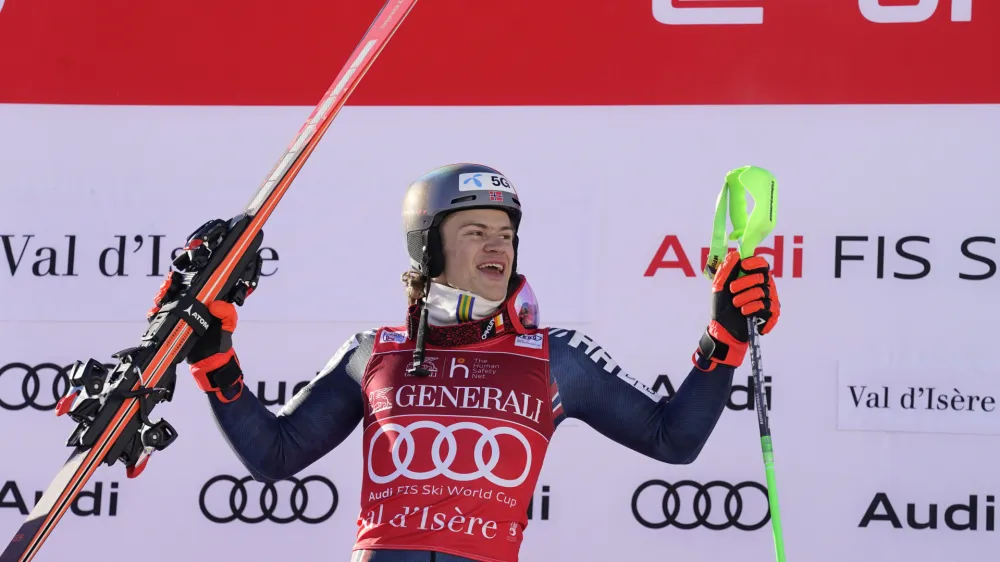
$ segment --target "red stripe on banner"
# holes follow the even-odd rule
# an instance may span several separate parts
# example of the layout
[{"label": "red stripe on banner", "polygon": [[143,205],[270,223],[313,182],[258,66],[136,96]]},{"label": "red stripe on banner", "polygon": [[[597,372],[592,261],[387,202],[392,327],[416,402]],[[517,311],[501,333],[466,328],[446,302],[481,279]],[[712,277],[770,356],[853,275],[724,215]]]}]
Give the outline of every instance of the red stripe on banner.
[{"label": "red stripe on banner", "polygon": [[[987,0],[531,0],[435,0],[419,6],[349,102],[353,105],[809,104],[854,103],[1000,103],[997,31],[1000,27],[1000,2]],[[175,0],[168,2],[37,0],[0,0],[0,102],[40,103],[196,105],[314,105],[383,4],[382,0]]]}]

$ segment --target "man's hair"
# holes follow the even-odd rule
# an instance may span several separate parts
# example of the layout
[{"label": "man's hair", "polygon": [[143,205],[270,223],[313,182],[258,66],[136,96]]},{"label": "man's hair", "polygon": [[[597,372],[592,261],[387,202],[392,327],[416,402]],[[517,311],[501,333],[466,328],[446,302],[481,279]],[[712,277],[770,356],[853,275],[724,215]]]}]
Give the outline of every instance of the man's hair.
[{"label": "man's hair", "polygon": [[402,273],[401,280],[405,286],[405,291],[408,301],[408,306],[412,306],[420,302],[423,297],[428,281],[426,276],[414,270],[410,270]]}]

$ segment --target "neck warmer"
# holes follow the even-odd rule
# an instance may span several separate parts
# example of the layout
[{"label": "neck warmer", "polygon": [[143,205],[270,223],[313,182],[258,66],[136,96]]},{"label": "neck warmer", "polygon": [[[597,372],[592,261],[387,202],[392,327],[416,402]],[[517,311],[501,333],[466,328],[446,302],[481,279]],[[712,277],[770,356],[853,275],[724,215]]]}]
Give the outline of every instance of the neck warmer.
[{"label": "neck warmer", "polygon": [[471,293],[459,290],[449,286],[432,282],[427,295],[428,319],[429,324],[436,326],[448,326],[489,317],[495,314],[504,301],[489,300]]},{"label": "neck warmer", "polygon": [[[433,283],[428,290],[427,304],[428,324],[425,334],[426,342],[432,345],[446,347],[472,344],[513,332],[517,334],[529,334],[538,328],[538,306],[534,294],[523,275],[519,275],[516,287],[504,301],[493,301],[449,287]],[[418,332],[421,306],[415,303],[407,311],[407,328],[409,337],[415,338]]]}]

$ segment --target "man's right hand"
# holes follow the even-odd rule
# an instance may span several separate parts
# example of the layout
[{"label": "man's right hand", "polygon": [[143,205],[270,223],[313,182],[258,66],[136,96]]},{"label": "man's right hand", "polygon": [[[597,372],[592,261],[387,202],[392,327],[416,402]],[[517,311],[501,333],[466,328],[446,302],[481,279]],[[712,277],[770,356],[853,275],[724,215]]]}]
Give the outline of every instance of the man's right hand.
[{"label": "man's right hand", "polygon": [[187,361],[191,368],[191,372],[200,389],[206,392],[214,392],[222,402],[230,402],[239,398],[244,387],[242,370],[233,346],[232,337],[238,323],[238,316],[235,306],[228,302],[218,300],[212,302],[208,307],[213,319],[208,330],[201,336],[187,356]]},{"label": "man's right hand", "polygon": [[[216,300],[207,305],[212,317],[208,330],[200,337],[193,335],[197,340],[188,353],[186,359],[191,368],[192,375],[201,390],[208,393],[215,393],[219,400],[225,403],[238,399],[244,387],[242,372],[233,345],[232,337],[238,323],[238,315],[234,304],[221,300]],[[164,304],[174,299],[181,290],[182,280],[180,274],[171,271],[161,285],[154,299],[154,305],[147,313],[147,320],[151,320]]]}]

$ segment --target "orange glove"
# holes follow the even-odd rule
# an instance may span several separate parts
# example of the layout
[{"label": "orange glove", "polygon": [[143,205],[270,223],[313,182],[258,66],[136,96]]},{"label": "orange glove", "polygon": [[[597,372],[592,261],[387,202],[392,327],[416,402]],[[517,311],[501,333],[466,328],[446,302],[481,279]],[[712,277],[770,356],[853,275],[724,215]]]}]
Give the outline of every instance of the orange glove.
[{"label": "orange glove", "polygon": [[[227,403],[239,398],[244,387],[243,374],[232,343],[232,337],[238,323],[238,315],[234,304],[219,299],[208,304],[208,309],[212,317],[207,330],[201,337],[193,335],[197,340],[188,353],[186,359],[191,369],[191,373],[200,389],[205,392],[216,394],[220,401]],[[161,285],[154,299],[154,305],[147,313],[147,319],[152,319],[165,303],[173,299],[180,290],[181,276],[175,272],[171,272]]]},{"label": "orange glove", "polygon": [[232,337],[238,323],[238,314],[233,303],[217,300],[211,303],[208,308],[213,317],[209,330],[201,337],[186,357],[191,369],[191,373],[200,389],[205,392],[214,392],[221,402],[227,403],[239,398],[244,387],[243,374],[232,343]]},{"label": "orange glove", "polygon": [[758,328],[760,334],[765,335],[772,331],[780,315],[780,304],[774,280],[770,273],[769,263],[761,256],[753,256],[740,260],[738,252],[730,252],[714,277],[712,288],[711,320],[692,359],[697,366],[699,356],[712,364],[707,370],[712,370],[719,364],[737,367],[742,364],[748,347],[749,336],[747,318],[752,316],[764,321]]}]

